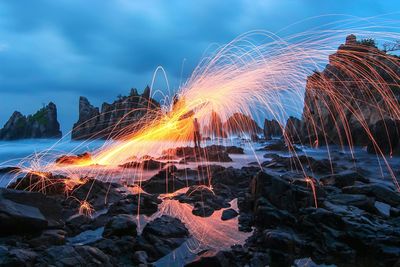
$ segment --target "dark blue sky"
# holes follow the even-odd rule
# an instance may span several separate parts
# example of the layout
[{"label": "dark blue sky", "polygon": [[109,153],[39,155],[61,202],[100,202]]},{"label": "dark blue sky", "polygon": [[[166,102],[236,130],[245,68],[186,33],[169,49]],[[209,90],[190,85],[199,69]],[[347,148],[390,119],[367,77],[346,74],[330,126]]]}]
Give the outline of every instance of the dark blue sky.
[{"label": "dark blue sky", "polygon": [[[344,14],[365,17],[387,14],[400,11],[400,4],[398,0],[344,0],[234,0],[146,1],[120,0],[116,1],[106,0],[0,0],[0,125],[4,124],[14,110],[18,110],[26,114],[33,112],[49,101],[55,101],[59,110],[59,118],[64,133],[71,128],[73,122],[77,120],[79,95],[87,96],[94,104],[99,105],[104,101],[112,101],[119,94],[127,94],[132,86],[141,90],[150,82],[154,71],[159,64],[165,68],[172,87],[177,87],[180,79],[182,62],[185,58],[183,80],[187,77],[199,61],[204,51],[213,43],[222,44],[249,30],[260,29],[275,32],[288,25],[310,17],[331,14]],[[306,22],[291,28],[293,32],[305,30],[321,23],[320,19]],[[333,16],[322,19],[326,22],[337,20],[342,17]]]}]

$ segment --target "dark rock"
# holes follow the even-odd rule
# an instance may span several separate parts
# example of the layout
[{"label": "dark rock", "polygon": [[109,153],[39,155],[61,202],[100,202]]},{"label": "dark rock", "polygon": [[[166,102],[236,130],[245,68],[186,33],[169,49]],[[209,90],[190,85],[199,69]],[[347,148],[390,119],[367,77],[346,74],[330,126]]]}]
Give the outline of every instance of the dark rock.
[{"label": "dark rock", "polygon": [[148,261],[148,256],[146,252],[144,251],[135,251],[135,253],[133,255],[133,260],[135,263],[136,264],[142,264],[146,265],[148,264],[147,259]]},{"label": "dark rock", "polygon": [[136,248],[136,242],[137,238],[130,236],[123,236],[119,237],[115,237],[111,239],[106,239],[104,238],[90,244],[90,246],[95,247],[105,253],[109,256],[113,266],[135,266],[140,263],[138,263],[133,252],[141,248]]},{"label": "dark rock", "polygon": [[13,166],[9,166],[11,167],[6,167],[0,168],[0,174],[7,173],[8,173],[12,174],[17,173],[21,171],[21,168]]},{"label": "dark rock", "polygon": [[283,126],[281,126],[277,120],[273,119],[271,120],[265,119],[264,124],[263,130],[265,139],[268,140],[269,140],[273,137],[281,137],[283,134]]},{"label": "dark rock", "polygon": [[265,247],[283,252],[294,254],[298,253],[302,248],[305,244],[297,235],[297,234],[289,230],[277,229],[265,229],[262,234],[263,236],[261,241]]},{"label": "dark rock", "polygon": [[219,189],[216,189],[217,193],[213,192],[208,187],[204,186],[191,186],[186,193],[176,196],[175,199],[178,199],[180,202],[194,204],[194,208],[192,212],[195,216],[208,217],[213,214],[214,210],[218,210],[224,208],[230,207],[229,201],[232,197],[230,190],[226,191],[222,190],[222,185],[220,185]]},{"label": "dark rock", "polygon": [[222,214],[221,218],[223,221],[228,220],[229,220],[236,217],[237,215],[238,217],[238,213],[235,210],[230,208],[231,209],[227,209],[222,212]]},{"label": "dark rock", "polygon": [[208,217],[212,215],[214,211],[214,209],[203,202],[196,202],[192,211],[193,214],[197,216],[204,217]]},{"label": "dark rock", "polygon": [[21,266],[21,267],[25,266],[30,267],[30,266],[34,266],[36,260],[38,256],[38,254],[30,250],[26,249],[22,249],[16,248],[8,250],[4,247],[0,247],[0,266]]},{"label": "dark rock", "polygon": [[122,96],[111,104],[103,103],[100,111],[98,108],[91,105],[85,97],[80,97],[79,104],[79,119],[74,125],[72,131],[72,139],[110,138],[119,138],[126,132],[134,133],[143,127],[148,120],[143,120],[144,117],[149,119],[154,118],[155,111],[161,108],[160,107],[159,103],[150,97],[150,88],[146,87],[142,95],[138,94],[136,89],[132,90],[129,96]]},{"label": "dark rock", "polygon": [[32,239],[27,242],[33,247],[43,247],[47,248],[51,246],[53,246],[64,245],[66,241],[66,233],[64,230],[58,229],[53,229],[49,230],[46,230],[42,232],[40,236]]},{"label": "dark rock", "polygon": [[39,260],[40,264],[56,266],[107,266],[113,266],[109,257],[100,250],[94,247],[86,246],[78,246],[65,245],[61,246],[55,246],[47,249],[41,256]]},{"label": "dark rock", "polygon": [[[367,146],[369,151],[375,153],[375,147],[371,139],[370,133],[384,154],[399,151],[399,128],[394,121],[395,116],[392,107],[398,105],[400,97],[396,77],[400,70],[399,65],[399,59],[395,56],[380,50],[373,45],[366,45],[358,41],[341,45],[337,51],[329,57],[329,63],[322,72],[316,72],[308,77],[307,81],[302,120],[304,126],[302,132],[306,143],[313,145],[329,144]],[[368,69],[368,78],[366,79],[365,69]],[[346,106],[342,103],[351,103]],[[375,81],[380,81],[378,85]]]},{"label": "dark rock", "polygon": [[131,214],[139,211],[140,207],[140,214],[150,215],[158,211],[158,205],[162,201],[155,196],[143,193],[141,194],[129,195],[122,199],[112,204],[109,208],[108,213],[109,215],[126,214]]},{"label": "dark rock", "polygon": [[71,197],[65,201],[70,207],[76,207],[83,201],[87,202],[96,210],[104,209],[111,203],[116,202],[122,198],[122,194],[118,190],[121,186],[120,184],[105,182],[100,181],[96,179],[88,178],[90,179],[86,179],[85,183],[76,185],[71,191]]},{"label": "dark rock", "polygon": [[113,217],[111,219],[106,225],[104,229],[103,236],[105,237],[118,236],[122,236],[126,235],[135,236],[137,235],[137,229],[136,220],[134,216],[132,215],[125,214],[121,214]]},{"label": "dark rock", "polygon": [[325,185],[332,185],[340,188],[354,185],[356,181],[359,181],[365,183],[369,183],[369,179],[366,178],[358,172],[350,171],[344,171],[346,172],[325,176],[320,178],[320,181]]},{"label": "dark rock", "polygon": [[285,130],[284,129],[285,140],[288,140],[290,145],[301,142],[302,136],[302,122],[300,119],[290,116],[292,117],[289,117],[286,123]]},{"label": "dark rock", "polygon": [[165,163],[151,159],[147,159],[149,160],[139,161],[134,161],[125,163],[121,165],[120,166],[120,167],[127,168],[139,168],[145,170],[158,170],[163,168],[166,164],[167,163]]},{"label": "dark rock", "polygon": [[374,197],[379,201],[386,203],[390,205],[396,206],[400,204],[400,194],[397,192],[382,184],[377,184],[373,183],[375,184],[360,185],[350,186],[342,188],[343,193],[354,194],[362,194]]},{"label": "dark rock", "polygon": [[184,266],[187,267],[207,267],[211,266],[216,267],[225,267],[232,266],[223,251],[216,251],[210,250],[201,254],[189,263]]},{"label": "dark rock", "polygon": [[16,179],[16,180],[8,185],[8,188],[12,189],[23,190],[33,192],[39,192],[43,193],[47,195],[62,195],[66,193],[66,189],[65,182],[68,178],[60,175],[54,176],[50,173],[38,172],[28,172],[24,177]]},{"label": "dark rock", "polygon": [[[251,197],[254,201],[261,197],[265,197],[271,204],[279,209],[282,209],[291,212],[297,211],[300,208],[309,207],[313,205],[314,201],[314,196],[311,188],[307,182],[296,180],[297,184],[292,184],[288,181],[276,176],[273,176],[264,172],[259,172],[253,179],[250,187]],[[323,197],[325,194],[324,190],[314,182],[317,197]]]},{"label": "dark rock", "polygon": [[60,138],[62,134],[60,130],[60,126],[57,120],[57,109],[54,103],[50,102],[49,104],[38,111],[34,114],[26,117],[19,112],[15,111],[0,131],[0,140],[10,140],[36,138]]},{"label": "dark rock", "polygon": [[228,134],[228,135],[237,134],[239,135],[248,134],[251,136],[259,134],[263,131],[254,120],[250,117],[241,113],[234,113],[231,117],[230,116],[224,124],[224,128]]},{"label": "dark rock", "polygon": [[[396,154],[400,155],[400,120],[384,119],[386,120],[380,120],[375,123],[372,127],[371,132],[373,138],[369,143],[367,149],[368,153],[383,154],[389,154],[391,155]],[[373,139],[376,143],[372,142]]]},{"label": "dark rock", "polygon": [[183,158],[181,163],[192,162],[206,161],[217,162],[230,162],[233,160],[229,156],[229,154],[244,154],[243,148],[232,146],[212,145],[207,147],[201,148],[200,149],[191,147],[182,147],[174,148],[163,151],[163,155],[167,156]]},{"label": "dark rock", "polygon": [[178,247],[188,238],[189,234],[188,230],[182,222],[178,219],[165,215],[164,215],[148,223],[144,228],[142,234],[144,241],[152,246],[143,246],[142,248],[146,251],[149,256],[149,260],[152,261],[157,259],[169,253],[174,249]]},{"label": "dark rock", "polygon": [[76,155],[64,155],[60,157],[55,160],[56,163],[62,165],[73,165],[87,162],[91,162],[92,160],[90,153],[86,152],[85,153],[79,154],[75,156]]},{"label": "dark rock", "polygon": [[296,222],[296,218],[288,212],[284,210],[278,209],[272,205],[269,201],[262,197],[257,199],[255,203],[254,218],[255,225],[265,227],[270,227],[286,225],[293,226]]},{"label": "dark rock", "polygon": [[373,199],[375,198],[368,197],[364,195],[350,194],[336,194],[331,196],[330,197],[329,195],[327,199],[331,202],[335,204],[350,206],[354,206],[372,213],[376,213],[377,211],[374,205],[375,200]]},{"label": "dark rock", "polygon": [[166,168],[160,171],[155,175],[148,180],[142,182],[141,186],[147,193],[156,194],[161,194],[174,192],[187,186],[185,179],[181,179],[177,177],[174,173],[176,169],[175,165],[174,168]]},{"label": "dark rock", "polygon": [[[277,140],[272,140],[274,141],[265,146],[262,150],[264,150],[271,151],[269,150],[276,151],[289,151],[289,148],[284,141],[280,139],[275,139]],[[294,147],[293,148],[294,150]]]},{"label": "dark rock", "polygon": [[75,214],[70,217],[66,219],[66,229],[68,233],[70,236],[74,236],[84,231],[91,229],[90,225],[94,224],[93,223],[93,219],[88,216],[81,214]]},{"label": "dark rock", "polygon": [[41,193],[29,192],[7,189],[2,188],[0,191],[0,235],[22,234],[29,232],[39,232],[49,227],[59,227],[63,225],[60,212],[62,207],[56,202],[47,197]]}]

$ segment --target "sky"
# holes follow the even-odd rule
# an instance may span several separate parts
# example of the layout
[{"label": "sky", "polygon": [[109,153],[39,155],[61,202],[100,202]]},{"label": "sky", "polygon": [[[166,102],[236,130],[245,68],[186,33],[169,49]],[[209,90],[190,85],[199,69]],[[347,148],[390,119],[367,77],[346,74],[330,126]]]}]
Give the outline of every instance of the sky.
[{"label": "sky", "polygon": [[[213,44],[223,44],[248,31],[258,29],[276,32],[289,25],[312,17],[330,15],[323,18],[324,22],[334,21],[343,16],[372,17],[400,11],[400,2],[396,0],[344,0],[213,0],[169,1],[87,0],[37,0],[33,1],[15,0],[0,0],[0,127],[6,122],[14,110],[27,114],[33,113],[44,104],[52,101],[57,105],[59,118],[64,133],[68,132],[78,117],[78,96],[86,96],[94,104],[98,106],[105,101],[111,102],[120,94],[127,95],[131,88],[138,88],[139,92],[150,82],[157,65],[165,68],[171,88],[177,88],[182,80],[186,79],[201,59],[204,52]],[[293,34],[319,25],[320,19],[306,21],[292,26],[290,30]],[[165,90],[165,83],[159,82],[156,89]]]}]

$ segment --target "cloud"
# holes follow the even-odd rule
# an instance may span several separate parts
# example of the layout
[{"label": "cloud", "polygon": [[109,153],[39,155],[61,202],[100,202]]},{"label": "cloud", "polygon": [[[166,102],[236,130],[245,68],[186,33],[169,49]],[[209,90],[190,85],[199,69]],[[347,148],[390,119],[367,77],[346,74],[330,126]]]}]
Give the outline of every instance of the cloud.
[{"label": "cloud", "polygon": [[[181,66],[185,58],[183,79],[188,77],[199,61],[204,51],[213,43],[222,44],[249,30],[262,29],[275,32],[291,24],[309,17],[327,14],[347,14],[366,17],[398,11],[399,5],[396,0],[384,1],[358,1],[283,0],[279,1],[265,0],[237,0],[225,1],[203,0],[183,1],[173,0],[169,1],[91,0],[39,0],[33,1],[13,0],[0,2],[0,95],[2,102],[18,103],[18,99],[27,99],[35,93],[35,99],[39,104],[51,98],[57,99],[61,121],[65,131],[77,117],[77,107],[71,112],[71,100],[84,94],[98,104],[101,99],[111,101],[116,95],[127,92],[130,87],[142,88],[151,82],[152,72],[160,65],[165,68],[172,86],[176,88],[181,78]],[[17,103],[14,108],[10,105],[0,105],[0,123],[5,122],[12,110],[20,108]],[[295,32],[308,27],[317,26],[315,21],[309,21],[291,27],[290,31]],[[327,23],[334,18],[326,18]]]}]

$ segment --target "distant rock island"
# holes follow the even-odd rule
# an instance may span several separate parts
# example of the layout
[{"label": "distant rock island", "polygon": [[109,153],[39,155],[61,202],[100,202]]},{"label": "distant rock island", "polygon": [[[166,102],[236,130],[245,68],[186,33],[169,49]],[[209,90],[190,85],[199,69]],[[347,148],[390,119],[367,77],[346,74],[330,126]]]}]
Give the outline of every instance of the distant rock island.
[{"label": "distant rock island", "polygon": [[54,103],[50,102],[48,105],[42,108],[32,115],[24,116],[20,112],[16,111],[13,113],[2,129],[0,129],[0,140],[15,140],[19,139],[40,138],[59,138],[63,135],[60,130],[60,125],[57,119],[57,109]]},{"label": "distant rock island", "polygon": [[119,96],[119,99],[110,104],[108,103],[103,103],[100,109],[91,105],[87,98],[81,96],[79,102],[79,119],[73,126],[72,135],[72,139],[76,140],[85,139],[100,139],[117,138],[129,132],[132,133],[143,127],[146,122],[155,116],[160,108],[160,104],[155,100],[150,97],[150,89],[147,85],[142,94],[138,94],[137,89],[131,89],[130,96]]}]

